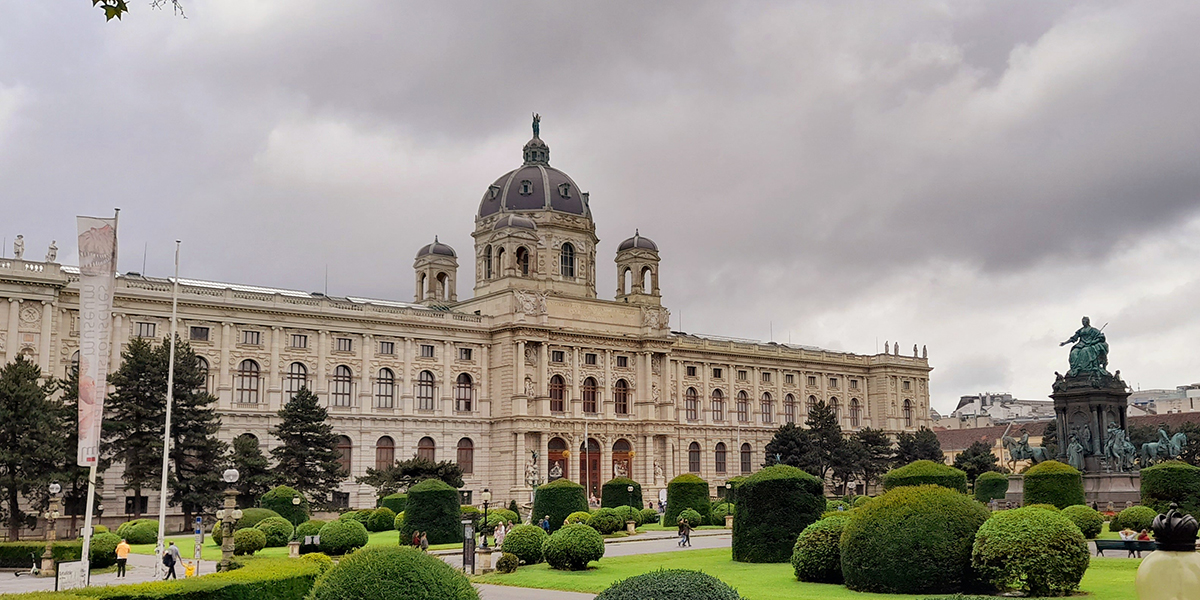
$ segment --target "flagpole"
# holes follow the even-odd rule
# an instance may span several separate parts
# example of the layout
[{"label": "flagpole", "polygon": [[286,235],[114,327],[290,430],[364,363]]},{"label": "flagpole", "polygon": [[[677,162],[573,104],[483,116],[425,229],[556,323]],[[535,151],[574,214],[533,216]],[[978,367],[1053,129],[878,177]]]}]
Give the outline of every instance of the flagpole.
[{"label": "flagpole", "polygon": [[165,522],[167,502],[169,455],[173,398],[174,370],[176,347],[177,312],[178,292],[180,240],[176,240],[175,267],[172,290],[172,307],[170,327],[169,354],[164,435],[163,442],[162,468],[159,507],[158,530],[156,548],[156,572],[162,572],[162,560],[165,550]]}]

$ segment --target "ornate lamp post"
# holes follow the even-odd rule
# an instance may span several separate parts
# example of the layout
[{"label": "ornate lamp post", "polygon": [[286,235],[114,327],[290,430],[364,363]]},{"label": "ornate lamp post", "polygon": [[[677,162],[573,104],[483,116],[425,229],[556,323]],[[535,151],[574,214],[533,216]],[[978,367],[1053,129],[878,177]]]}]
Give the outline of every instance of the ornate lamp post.
[{"label": "ornate lamp post", "polygon": [[[627,504],[632,506],[632,496],[634,489],[634,485],[627,485]],[[638,507],[640,511],[640,504]]]},{"label": "ornate lamp post", "polygon": [[222,530],[222,540],[221,544],[222,558],[218,565],[218,571],[228,570],[234,551],[234,525],[242,516],[242,511],[236,508],[236,499],[239,492],[232,486],[238,481],[240,474],[236,469],[230,468],[223,472],[223,479],[230,487],[224,491],[224,508],[217,513],[217,517],[221,524]]},{"label": "ornate lamp post", "polygon": [[487,536],[487,518],[489,505],[491,498],[491,494],[489,489],[485,488],[480,496],[483,501],[484,510],[482,526],[479,528],[483,538],[481,548],[488,549]]},{"label": "ornate lamp post", "polygon": [[42,557],[41,576],[46,577],[54,576],[57,572],[53,555],[52,546],[56,538],[56,522],[60,515],[61,508],[59,494],[62,488],[56,481],[47,486],[50,496],[49,507],[45,514],[47,522],[46,545]]}]

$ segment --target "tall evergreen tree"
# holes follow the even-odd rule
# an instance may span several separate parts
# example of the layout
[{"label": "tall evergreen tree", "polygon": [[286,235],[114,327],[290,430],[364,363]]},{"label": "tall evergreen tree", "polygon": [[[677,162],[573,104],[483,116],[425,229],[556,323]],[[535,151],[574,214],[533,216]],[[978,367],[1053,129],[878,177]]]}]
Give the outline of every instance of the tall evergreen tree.
[{"label": "tall evergreen tree", "polygon": [[42,381],[40,367],[19,355],[16,360],[0,369],[0,491],[3,495],[2,508],[10,540],[17,540],[23,527],[33,515],[27,515],[21,505],[22,496],[41,495],[44,499],[44,490],[53,477],[64,450],[66,438],[61,430],[62,403],[50,398],[55,386],[54,381]]},{"label": "tall evergreen tree", "polygon": [[[206,375],[190,345],[177,338],[174,375],[170,462],[169,482],[170,502],[181,507],[185,518],[185,528],[190,524],[194,515],[217,509],[221,501],[223,485],[220,472],[225,463],[227,445],[216,437],[222,423],[215,410],[217,399],[205,391]],[[168,338],[155,350],[164,371],[170,359]]]},{"label": "tall evergreen tree", "polygon": [[940,463],[945,463],[945,458],[935,433],[926,427],[921,427],[916,433],[902,432],[897,436],[897,445],[894,465],[901,466],[919,460],[929,460]]},{"label": "tall evergreen tree", "polygon": [[883,430],[866,427],[855,432],[851,438],[863,447],[863,453],[859,456],[858,471],[868,486],[879,481],[890,465],[894,454],[891,441]]},{"label": "tall evergreen tree", "polygon": [[977,477],[984,472],[991,471],[999,471],[998,460],[991,450],[991,445],[982,441],[975,441],[966,449],[955,457],[953,466],[965,472],[970,482],[974,482]]},{"label": "tall evergreen tree", "polygon": [[254,436],[246,434],[234,438],[229,463],[239,471],[239,480],[233,487],[239,491],[238,503],[242,508],[254,506],[262,495],[271,489],[275,478],[271,472],[269,460],[261,450],[259,442]]},{"label": "tall evergreen tree", "polygon": [[327,410],[319,404],[317,397],[306,388],[302,388],[278,413],[280,423],[269,431],[283,443],[270,451],[276,462],[277,483],[290,486],[305,494],[310,502],[318,506],[331,507],[333,492],[348,474],[341,467],[336,435],[327,421],[328,415]]},{"label": "tall evergreen tree", "polygon": [[165,413],[166,371],[158,368],[154,349],[148,341],[135,337],[122,353],[122,361],[119,369],[109,375],[109,382],[114,388],[105,401],[105,413],[102,425],[103,437],[102,452],[108,459],[123,463],[123,489],[133,491],[134,501],[133,508],[134,518],[142,516],[143,490],[158,489],[161,475],[162,451],[162,435]]},{"label": "tall evergreen tree", "polygon": [[819,401],[809,412],[805,424],[811,440],[811,455],[809,472],[823,480],[834,465],[838,457],[843,455],[838,453],[846,442],[834,410],[823,401]]},{"label": "tall evergreen tree", "polygon": [[809,432],[797,426],[793,423],[786,423],[777,430],[770,441],[766,445],[764,450],[765,460],[764,466],[771,466],[775,464],[785,464],[809,471],[813,457],[812,441]]},{"label": "tall evergreen tree", "polygon": [[[67,373],[67,378],[59,382],[62,393],[60,397],[62,408],[59,417],[61,431],[66,435],[65,446],[59,458],[59,465],[56,469],[59,483],[63,486],[64,502],[70,517],[70,526],[72,531],[77,530],[79,517],[83,515],[88,486],[89,468],[77,466],[78,433],[78,399],[79,375],[77,367],[71,367]],[[102,475],[110,465],[110,461],[101,455],[97,468],[97,477],[94,498],[94,505],[99,506],[102,499],[103,479]]]}]

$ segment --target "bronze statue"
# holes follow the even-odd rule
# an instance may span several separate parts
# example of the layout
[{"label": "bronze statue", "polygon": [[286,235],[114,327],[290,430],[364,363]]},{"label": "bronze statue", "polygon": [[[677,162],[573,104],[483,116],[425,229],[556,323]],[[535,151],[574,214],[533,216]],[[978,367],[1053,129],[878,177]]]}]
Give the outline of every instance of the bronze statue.
[{"label": "bronze statue", "polygon": [[1091,327],[1089,318],[1085,316],[1082,320],[1082,327],[1076,331],[1072,337],[1059,345],[1063,346],[1073,343],[1069,357],[1070,370],[1065,376],[1074,377],[1086,374],[1097,374],[1108,375],[1106,368],[1107,362],[1108,345],[1102,331]]},{"label": "bronze statue", "polygon": [[1084,471],[1084,461],[1083,457],[1084,451],[1084,447],[1079,441],[1076,435],[1072,434],[1070,437],[1070,442],[1067,449],[1068,457],[1068,464],[1076,469],[1080,471]]},{"label": "bronze statue", "polygon": [[537,113],[533,113],[533,121],[532,125],[534,137],[540,139],[540,115]]}]

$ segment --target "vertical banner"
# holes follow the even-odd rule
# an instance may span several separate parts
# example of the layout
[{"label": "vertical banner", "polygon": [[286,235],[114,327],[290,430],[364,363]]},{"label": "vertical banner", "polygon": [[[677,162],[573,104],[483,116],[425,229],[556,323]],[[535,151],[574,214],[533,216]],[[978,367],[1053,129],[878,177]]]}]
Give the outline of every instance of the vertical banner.
[{"label": "vertical banner", "polygon": [[79,442],[77,460],[79,466],[96,466],[98,458],[104,398],[106,394],[109,363],[112,321],[111,317],[117,253],[116,218],[77,217],[80,276],[80,347],[78,400],[79,416]]}]

